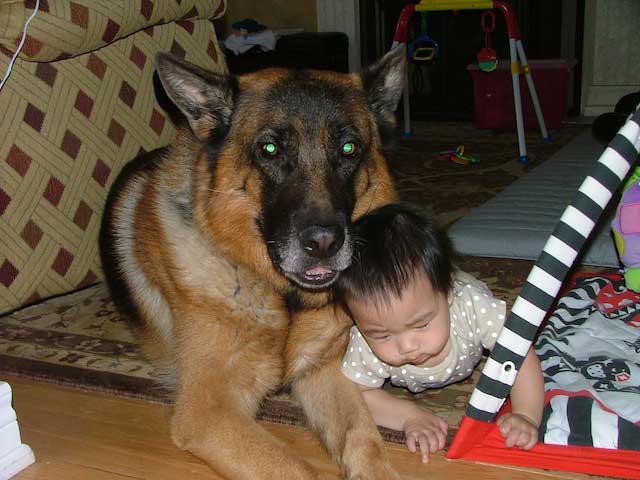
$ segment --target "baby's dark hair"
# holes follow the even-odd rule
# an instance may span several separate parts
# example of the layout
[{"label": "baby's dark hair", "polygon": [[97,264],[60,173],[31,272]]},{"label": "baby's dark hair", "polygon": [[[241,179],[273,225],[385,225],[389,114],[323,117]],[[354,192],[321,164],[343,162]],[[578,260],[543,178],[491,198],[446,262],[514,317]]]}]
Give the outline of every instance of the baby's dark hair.
[{"label": "baby's dark hair", "polygon": [[417,207],[405,204],[391,204],[379,208],[357,220],[354,225],[355,249],[352,265],[340,275],[335,289],[336,299],[344,301],[346,295],[358,299],[371,299],[378,305],[385,303],[393,296],[399,297],[418,274],[424,273],[436,292],[448,294],[453,284],[453,252],[449,238],[443,230],[436,227],[427,215]]}]

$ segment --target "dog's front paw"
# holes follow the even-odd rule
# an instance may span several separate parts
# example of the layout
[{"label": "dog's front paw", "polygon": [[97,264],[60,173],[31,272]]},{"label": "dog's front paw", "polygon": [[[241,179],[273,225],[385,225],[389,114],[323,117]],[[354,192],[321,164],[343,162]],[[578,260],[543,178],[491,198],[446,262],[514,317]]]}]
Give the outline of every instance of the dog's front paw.
[{"label": "dog's front paw", "polygon": [[371,474],[361,474],[354,477],[349,477],[349,480],[400,480],[401,478],[399,474],[390,468],[385,471],[372,472]]},{"label": "dog's front paw", "polygon": [[400,480],[400,476],[389,462],[381,461],[373,462],[364,469],[345,478],[348,480]]},{"label": "dog's front paw", "polygon": [[348,444],[350,448],[346,448],[342,459],[343,473],[344,480],[399,480],[400,476],[393,467],[390,461],[386,450],[381,438],[377,438],[373,437],[366,441],[363,435],[352,436],[359,441]]}]

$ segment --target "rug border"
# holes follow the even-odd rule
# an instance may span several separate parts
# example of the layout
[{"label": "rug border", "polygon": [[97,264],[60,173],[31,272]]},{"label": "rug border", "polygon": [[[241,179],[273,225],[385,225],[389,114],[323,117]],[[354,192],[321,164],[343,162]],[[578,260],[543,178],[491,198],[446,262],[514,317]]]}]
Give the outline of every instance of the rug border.
[{"label": "rug border", "polygon": [[[4,374],[20,378],[24,378],[86,391],[119,397],[145,401],[152,403],[166,405],[172,405],[171,392],[150,379],[143,379],[116,373],[93,371],[71,366],[60,366],[37,360],[18,358],[4,354],[0,354],[0,377]],[[288,425],[310,429],[302,408],[292,402],[274,398],[266,398],[256,416],[256,420]],[[384,441],[397,444],[404,444],[404,433],[383,427],[377,427]],[[450,444],[457,429],[450,428],[446,445]],[[139,391],[153,391],[154,395],[144,394]],[[132,392],[132,385],[136,390]]]}]

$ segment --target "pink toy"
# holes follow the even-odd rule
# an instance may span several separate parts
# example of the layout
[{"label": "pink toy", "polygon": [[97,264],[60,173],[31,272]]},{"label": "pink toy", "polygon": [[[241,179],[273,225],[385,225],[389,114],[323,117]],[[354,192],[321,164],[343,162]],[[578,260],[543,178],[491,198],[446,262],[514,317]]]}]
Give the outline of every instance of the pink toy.
[{"label": "pink toy", "polygon": [[612,223],[612,228],[619,257],[624,266],[624,274],[627,287],[636,292],[640,292],[640,167],[636,167],[629,179],[624,185],[621,199],[617,209],[616,215]]}]

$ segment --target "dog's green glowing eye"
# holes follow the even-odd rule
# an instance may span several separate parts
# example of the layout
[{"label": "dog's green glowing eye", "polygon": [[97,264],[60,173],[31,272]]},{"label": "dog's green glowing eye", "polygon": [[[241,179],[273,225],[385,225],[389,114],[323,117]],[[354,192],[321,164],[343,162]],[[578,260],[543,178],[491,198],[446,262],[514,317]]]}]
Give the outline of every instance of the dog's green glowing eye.
[{"label": "dog's green glowing eye", "polygon": [[350,156],[354,155],[356,151],[356,147],[354,143],[352,142],[346,142],[342,147],[342,153],[345,155]]},{"label": "dog's green glowing eye", "polygon": [[276,154],[278,150],[276,145],[273,143],[265,143],[262,147],[263,152],[268,155],[272,156]]}]

